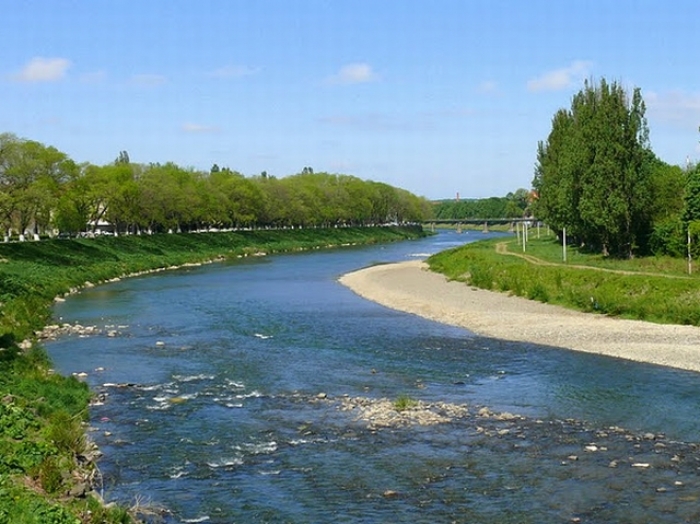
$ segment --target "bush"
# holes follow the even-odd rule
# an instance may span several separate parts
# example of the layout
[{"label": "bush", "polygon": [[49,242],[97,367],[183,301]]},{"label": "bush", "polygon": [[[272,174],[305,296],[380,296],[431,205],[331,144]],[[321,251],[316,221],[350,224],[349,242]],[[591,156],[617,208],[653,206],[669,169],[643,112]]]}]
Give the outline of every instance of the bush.
[{"label": "bush", "polygon": [[547,288],[541,281],[536,281],[528,291],[528,298],[532,300],[536,300],[544,303],[549,302],[549,293]]},{"label": "bush", "polygon": [[405,411],[414,407],[418,405],[418,401],[409,397],[406,395],[400,395],[394,402],[394,408],[399,412]]},{"label": "bush", "polygon": [[493,288],[494,278],[493,269],[486,264],[476,263],[472,263],[470,266],[470,275],[469,282],[476,287],[489,290]]},{"label": "bush", "polygon": [[81,422],[75,416],[71,417],[66,411],[59,411],[52,416],[46,433],[48,439],[59,451],[75,455],[79,455],[85,451],[86,437]]},{"label": "bush", "polygon": [[50,494],[54,494],[58,492],[63,482],[61,463],[60,459],[56,456],[45,457],[39,466],[37,476],[43,489]]}]

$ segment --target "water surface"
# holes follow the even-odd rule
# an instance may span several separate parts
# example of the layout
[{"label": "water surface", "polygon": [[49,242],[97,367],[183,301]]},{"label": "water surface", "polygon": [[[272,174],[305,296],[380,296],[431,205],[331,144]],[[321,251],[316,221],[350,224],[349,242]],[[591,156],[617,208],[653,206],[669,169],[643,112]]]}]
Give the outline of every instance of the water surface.
[{"label": "water surface", "polygon": [[[139,277],[90,289],[56,306],[55,315],[65,321],[101,327],[102,334],[87,338],[70,337],[48,344],[49,352],[61,373],[88,372],[87,382],[105,401],[91,409],[92,436],[106,455],[101,462],[106,498],[131,503],[137,495],[169,509],[165,522],[465,522],[629,522],[691,522],[699,519],[700,457],[696,448],[700,426],[699,374],[552,348],[494,340],[383,307],[360,298],[336,282],[340,274],[372,264],[411,259],[484,237],[482,233],[441,233],[435,237],[382,246],[356,247],[242,260]],[[438,426],[372,430],[335,402],[343,397],[395,398],[402,395],[428,402],[448,402],[473,406],[468,417]],[[482,406],[524,416],[517,420],[498,420],[477,415]]]}]

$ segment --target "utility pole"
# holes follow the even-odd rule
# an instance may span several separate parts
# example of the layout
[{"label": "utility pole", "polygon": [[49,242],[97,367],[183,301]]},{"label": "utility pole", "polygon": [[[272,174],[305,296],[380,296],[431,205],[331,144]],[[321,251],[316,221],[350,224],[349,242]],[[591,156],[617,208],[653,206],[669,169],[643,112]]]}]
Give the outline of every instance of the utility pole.
[{"label": "utility pole", "polygon": [[563,231],[563,262],[567,262],[567,244],[566,229],[564,226]]},{"label": "utility pole", "polygon": [[687,250],[688,270],[688,274],[691,275],[692,273],[692,262],[691,245],[691,241],[690,226],[689,224],[687,235]]}]

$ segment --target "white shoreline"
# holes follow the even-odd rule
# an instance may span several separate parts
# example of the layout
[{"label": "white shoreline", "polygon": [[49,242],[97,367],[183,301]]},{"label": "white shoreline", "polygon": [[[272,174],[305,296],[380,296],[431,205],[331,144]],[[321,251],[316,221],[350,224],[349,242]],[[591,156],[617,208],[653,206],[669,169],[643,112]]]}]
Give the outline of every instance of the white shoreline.
[{"label": "white shoreline", "polygon": [[390,308],[418,315],[435,321],[464,328],[478,335],[505,340],[525,342],[615,357],[700,372],[700,327],[671,325],[613,318],[590,313],[584,313],[505,294],[477,289],[461,282],[449,281],[443,275],[430,271],[424,261],[409,261],[366,268],[342,276],[338,281],[361,296]]}]

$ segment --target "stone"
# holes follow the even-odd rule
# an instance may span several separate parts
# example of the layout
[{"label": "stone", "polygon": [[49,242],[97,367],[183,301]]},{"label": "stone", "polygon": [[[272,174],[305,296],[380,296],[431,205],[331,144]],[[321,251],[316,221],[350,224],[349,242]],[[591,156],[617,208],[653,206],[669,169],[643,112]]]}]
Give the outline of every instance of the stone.
[{"label": "stone", "polygon": [[89,490],[87,483],[79,482],[70,489],[68,493],[70,497],[81,498],[85,496]]}]

